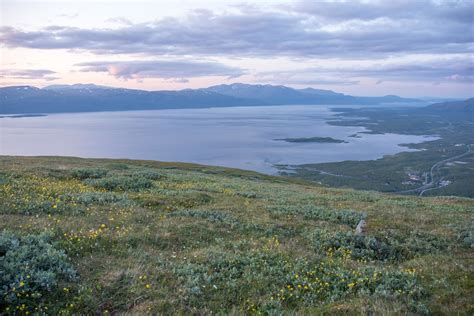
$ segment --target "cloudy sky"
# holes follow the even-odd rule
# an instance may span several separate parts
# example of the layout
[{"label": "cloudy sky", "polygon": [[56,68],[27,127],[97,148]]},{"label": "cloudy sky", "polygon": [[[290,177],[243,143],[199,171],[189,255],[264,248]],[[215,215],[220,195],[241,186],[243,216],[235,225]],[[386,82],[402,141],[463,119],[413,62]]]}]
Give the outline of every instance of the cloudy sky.
[{"label": "cloudy sky", "polygon": [[395,94],[406,96],[470,97],[474,95],[474,0],[391,0],[357,1],[275,0],[253,1],[238,0],[92,1],[38,1],[0,0],[0,39],[1,51],[0,86],[24,84],[43,86],[53,84],[92,83],[112,86],[154,90],[194,88],[233,82],[280,84],[296,87],[317,87],[357,95],[376,95]]}]

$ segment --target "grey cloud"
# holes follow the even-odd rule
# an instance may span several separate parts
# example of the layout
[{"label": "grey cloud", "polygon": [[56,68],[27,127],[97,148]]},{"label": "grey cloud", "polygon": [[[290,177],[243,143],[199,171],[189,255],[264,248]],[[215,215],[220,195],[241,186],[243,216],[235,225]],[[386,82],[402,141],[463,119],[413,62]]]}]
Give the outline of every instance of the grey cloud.
[{"label": "grey cloud", "polygon": [[361,78],[369,78],[376,80],[376,84],[380,84],[387,81],[412,81],[435,82],[451,82],[470,83],[474,82],[474,66],[470,58],[462,58],[440,59],[429,61],[413,63],[396,63],[381,65],[349,67],[310,67],[292,71],[262,72],[255,75],[262,81],[280,82],[281,80],[295,84],[304,83],[310,84],[313,79],[315,85],[319,80],[314,78],[318,78],[323,82],[329,82],[334,81],[334,84],[357,84]]},{"label": "grey cloud", "polygon": [[0,78],[17,79],[24,79],[33,80],[40,79],[50,81],[60,79],[55,76],[56,72],[50,70],[38,69],[5,69],[0,71]]},{"label": "grey cloud", "polygon": [[195,10],[183,18],[165,18],[155,22],[124,25],[114,28],[91,29],[62,26],[51,26],[35,31],[27,31],[11,27],[0,28],[0,42],[9,47],[20,47],[44,49],[82,49],[98,54],[132,54],[197,56],[268,57],[281,56],[300,57],[373,58],[414,53],[465,53],[474,51],[473,23],[465,23],[471,18],[470,1],[461,1],[454,4],[440,6],[431,1],[418,1],[378,1],[366,4],[349,1],[342,3],[322,3],[318,1],[303,1],[289,11],[264,11],[256,9],[227,12],[218,14],[208,10]]},{"label": "grey cloud", "polygon": [[334,74],[324,73],[319,72],[313,69],[307,69],[305,70],[283,71],[273,71],[263,72],[255,74],[258,82],[270,83],[283,85],[287,84],[308,85],[312,86],[317,85],[335,85],[342,86],[357,85],[360,80],[340,79],[345,77],[334,76]]},{"label": "grey cloud", "polygon": [[187,82],[186,78],[210,76],[221,76],[231,78],[240,77],[247,72],[242,69],[234,67],[230,67],[220,63],[209,61],[163,60],[156,60],[152,61],[122,61],[114,62],[110,61],[100,62],[90,62],[75,64],[84,72],[105,72],[117,78],[128,79],[136,79],[155,78],[172,79],[177,82]]},{"label": "grey cloud", "polygon": [[358,85],[360,81],[358,80],[331,79],[319,78],[315,77],[317,78],[310,78],[306,79],[302,78],[303,79],[294,78],[287,81],[271,81],[274,83],[278,83],[283,85],[286,84],[293,84],[313,86],[318,85],[326,85],[343,86],[347,86]]},{"label": "grey cloud", "polygon": [[174,79],[170,80],[173,82],[180,83],[188,83],[189,81],[188,79],[182,78],[176,78],[178,79]]},{"label": "grey cloud", "polygon": [[446,0],[442,1],[424,0],[400,0],[394,1],[378,0],[366,1],[354,0],[342,2],[340,1],[325,1],[299,0],[291,7],[297,11],[305,14],[309,14],[327,19],[344,20],[371,20],[383,18],[390,19],[434,19],[449,20],[461,23],[472,23],[474,16],[474,6],[472,0]]},{"label": "grey cloud", "polygon": [[354,76],[375,78],[384,81],[419,80],[420,81],[455,81],[474,82],[474,65],[469,57],[465,59],[458,58],[452,59],[445,59],[407,64],[399,64],[387,65],[369,68],[363,68],[344,70],[334,70],[340,73],[345,73]]}]

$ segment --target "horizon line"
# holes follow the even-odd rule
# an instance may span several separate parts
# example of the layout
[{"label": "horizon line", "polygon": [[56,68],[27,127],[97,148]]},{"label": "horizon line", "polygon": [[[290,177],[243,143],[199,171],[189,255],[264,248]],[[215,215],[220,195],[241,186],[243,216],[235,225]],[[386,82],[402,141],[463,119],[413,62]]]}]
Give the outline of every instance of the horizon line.
[{"label": "horizon line", "polygon": [[153,90],[133,88],[129,88],[97,84],[93,83],[86,83],[78,82],[80,83],[64,84],[60,83],[48,85],[41,87],[31,84],[9,85],[1,86],[0,84],[0,89],[18,87],[31,87],[42,90],[53,86],[76,86],[81,85],[88,86],[86,85],[106,88],[131,90],[153,92],[181,91],[192,90],[194,91],[199,90],[203,90],[218,86],[246,85],[251,86],[260,86],[283,87],[288,88],[299,91],[300,90],[311,89],[318,90],[329,91],[337,93],[344,95],[358,97],[379,97],[394,96],[403,98],[408,99],[420,99],[421,102],[424,99],[435,99],[446,100],[450,99],[457,100],[462,100],[472,98],[474,97],[474,94],[469,96],[456,96],[440,97],[426,96],[408,97],[401,95],[396,94],[374,95],[373,96],[361,95],[348,94],[329,89],[316,88],[308,86],[304,88],[296,88],[282,84],[274,85],[276,84],[262,83],[247,83],[239,82],[227,84],[210,85],[210,86],[199,88],[187,88],[171,90],[172,89],[161,89]]}]

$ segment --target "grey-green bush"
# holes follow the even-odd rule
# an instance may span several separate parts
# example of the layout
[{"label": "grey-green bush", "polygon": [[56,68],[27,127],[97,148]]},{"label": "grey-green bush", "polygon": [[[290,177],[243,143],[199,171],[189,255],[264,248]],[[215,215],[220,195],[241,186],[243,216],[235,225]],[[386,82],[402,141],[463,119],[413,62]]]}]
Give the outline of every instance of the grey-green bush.
[{"label": "grey-green bush", "polygon": [[71,171],[71,173],[72,177],[81,180],[92,178],[94,179],[101,178],[107,175],[108,171],[104,169],[98,168],[81,168],[79,169],[75,169]]},{"label": "grey-green bush", "polygon": [[143,189],[152,188],[153,184],[152,180],[146,178],[141,176],[114,176],[105,178],[97,179],[88,179],[84,182],[97,188],[101,188],[110,191],[139,191]]},{"label": "grey-green bush", "polygon": [[52,242],[52,236],[47,234],[29,235],[22,237],[18,237],[10,232],[5,231],[0,234],[0,313],[8,312],[13,313],[32,311],[32,308],[41,308],[48,302],[48,298],[53,294],[60,282],[73,281],[76,277],[76,273],[67,256],[62,250],[56,248]]},{"label": "grey-green bush", "polygon": [[380,261],[401,261],[409,259],[421,254],[425,254],[439,251],[447,248],[447,242],[444,238],[427,233],[414,231],[407,236],[403,236],[395,231],[391,232],[389,236],[370,236],[358,235],[351,231],[345,232],[340,231],[334,232],[330,232],[324,229],[316,229],[313,233],[312,240],[314,247],[317,252],[331,252],[337,256],[349,251],[352,258],[357,259],[364,259]]}]

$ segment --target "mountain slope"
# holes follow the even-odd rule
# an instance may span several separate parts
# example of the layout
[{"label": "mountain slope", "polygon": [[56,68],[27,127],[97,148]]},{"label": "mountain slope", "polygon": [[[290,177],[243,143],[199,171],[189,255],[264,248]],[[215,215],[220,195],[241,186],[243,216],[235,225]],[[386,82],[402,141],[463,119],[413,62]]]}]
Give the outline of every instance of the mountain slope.
[{"label": "mountain slope", "polygon": [[[231,97],[204,91],[191,90],[154,92],[128,89],[102,88],[97,86],[92,89],[91,87],[53,87],[43,89],[19,87],[0,88],[0,99],[2,103],[0,107],[0,113],[43,113],[76,112],[113,111],[140,110],[167,108],[181,108],[204,107],[212,105],[217,106],[237,106],[246,103],[241,100]],[[36,92],[31,94],[30,90]]]},{"label": "mountain slope", "polygon": [[78,84],[76,85],[54,85],[40,89],[28,86],[8,87],[0,88],[0,114],[17,114],[104,111],[115,111],[161,109],[239,106],[302,104],[371,104],[397,102],[416,102],[412,99],[404,99],[396,96],[374,97],[354,97],[326,90],[308,89],[299,90],[281,86],[236,84],[215,86],[204,89],[188,89],[176,91],[149,91],[106,87],[89,84]]},{"label": "mountain slope", "polygon": [[[370,192],[322,188],[306,182],[262,175],[254,172],[189,164],[143,161],[87,159],[52,157],[0,157],[0,269],[7,272],[0,279],[0,314],[21,309],[21,313],[70,314],[329,314],[462,314],[469,314],[473,299],[471,276],[474,258],[472,222],[474,199],[448,197],[426,198],[396,196]],[[356,233],[356,227],[362,218],[367,224],[362,235]]]},{"label": "mountain slope", "polygon": [[432,110],[443,111],[454,111],[467,112],[474,113],[474,98],[470,98],[465,100],[460,101],[456,101],[437,103],[428,106],[428,109]]},{"label": "mountain slope", "polygon": [[390,103],[399,102],[416,102],[419,100],[402,98],[396,96],[372,97],[357,97],[343,94],[328,90],[315,89],[311,88],[301,89],[295,89],[284,86],[262,85],[254,85],[238,83],[227,85],[219,85],[210,87],[202,90],[210,91],[229,96],[248,99],[257,100],[265,104],[281,105],[288,104],[368,104]]}]

